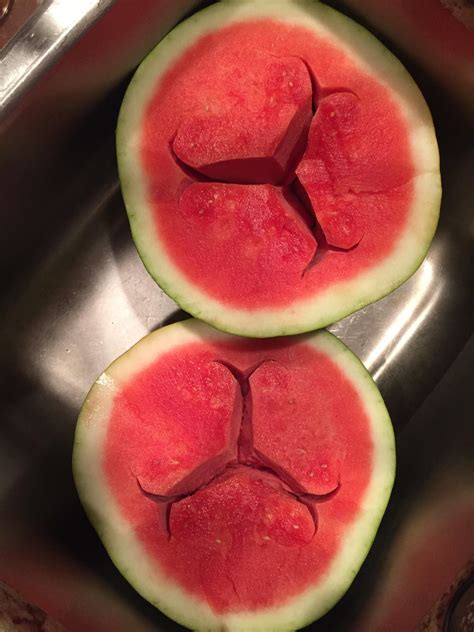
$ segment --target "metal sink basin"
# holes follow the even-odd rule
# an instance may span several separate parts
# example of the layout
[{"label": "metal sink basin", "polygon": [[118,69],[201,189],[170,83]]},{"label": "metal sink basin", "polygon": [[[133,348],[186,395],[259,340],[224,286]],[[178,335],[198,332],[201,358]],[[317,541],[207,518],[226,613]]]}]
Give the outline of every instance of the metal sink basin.
[{"label": "metal sink basin", "polygon": [[[149,331],[185,316],[148,276],[133,246],[120,192],[115,161],[114,127],[129,73],[158,39],[199,3],[188,0],[55,0],[39,4],[18,34],[0,51],[0,160],[2,284],[0,317],[2,412],[0,426],[0,576],[65,623],[72,631],[182,630],[139,597],[114,568],[80,506],[73,483],[70,463],[76,417],[89,386],[109,363]],[[376,380],[388,406],[397,433],[399,466],[395,491],[373,549],[351,589],[333,611],[310,628],[316,631],[356,631],[359,618],[372,607],[399,533],[409,522],[420,499],[440,482],[454,479],[468,489],[472,482],[474,345],[471,338],[473,322],[474,168],[473,125],[455,111],[449,98],[406,57],[400,55],[424,92],[433,114],[440,144],[444,193],[440,225],[426,261],[411,279],[391,295],[330,327],[360,357]]]}]

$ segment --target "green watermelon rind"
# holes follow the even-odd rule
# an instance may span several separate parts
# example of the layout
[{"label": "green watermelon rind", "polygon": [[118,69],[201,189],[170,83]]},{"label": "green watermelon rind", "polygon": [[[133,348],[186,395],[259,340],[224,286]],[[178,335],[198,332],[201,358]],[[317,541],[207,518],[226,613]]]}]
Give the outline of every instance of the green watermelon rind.
[{"label": "green watermelon rind", "polygon": [[351,351],[333,335],[325,330],[299,336],[294,342],[311,344],[321,351],[328,353],[353,384],[361,397],[370,421],[374,446],[374,466],[372,479],[361,505],[360,517],[353,523],[340,550],[323,581],[280,606],[255,613],[242,612],[217,616],[203,601],[180,588],[174,581],[165,575],[140,546],[129,523],[121,515],[118,506],[110,493],[101,468],[102,449],[107,429],[108,415],[116,388],[144,368],[160,354],[190,341],[228,340],[228,335],[220,332],[199,321],[192,319],[163,328],[148,335],[118,359],[98,378],[87,397],[78,419],[73,456],[74,479],[84,508],[116,567],[136,590],[147,600],[172,619],[191,629],[204,631],[255,632],[271,630],[275,632],[298,629],[321,617],[335,605],[351,585],[372,544],[389,499],[395,476],[395,441],[392,425],[381,395],[367,370]]},{"label": "green watermelon rind", "polygon": [[[149,273],[167,294],[189,313],[224,331],[252,337],[267,337],[300,333],[326,326],[387,295],[411,276],[422,263],[434,235],[438,221],[441,193],[438,149],[430,112],[418,88],[402,64],[373,36],[361,26],[331,8],[312,0],[246,0],[242,1],[228,0],[211,6],[183,22],[166,36],[141,64],[134,76],[124,98],[117,125],[117,151],[120,179],[133,237],[140,256]],[[247,309],[232,307],[208,295],[180,272],[166,252],[166,246],[160,240],[147,199],[145,182],[140,166],[139,147],[141,118],[148,99],[160,79],[184,51],[204,35],[234,22],[259,17],[286,19],[328,36],[360,63],[361,68],[387,86],[405,116],[416,171],[414,175],[415,194],[409,219],[391,254],[379,264],[347,281],[342,281],[316,296],[298,300],[284,307]]]}]

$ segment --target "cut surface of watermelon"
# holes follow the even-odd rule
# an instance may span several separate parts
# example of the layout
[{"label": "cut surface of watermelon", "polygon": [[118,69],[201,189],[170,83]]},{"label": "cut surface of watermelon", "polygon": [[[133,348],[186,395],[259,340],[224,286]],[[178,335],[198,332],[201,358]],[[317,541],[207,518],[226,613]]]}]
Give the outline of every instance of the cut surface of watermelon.
[{"label": "cut surface of watermelon", "polygon": [[192,17],[169,34],[140,66],[124,98],[117,131],[117,147],[121,184],[135,242],[149,273],[185,310],[225,331],[258,337],[297,333],[323,326],[387,294],[412,274],[423,259],[435,229],[439,212],[440,190],[438,151],[430,114],[420,92],[399,62],[369,33],[344,16],[319,3],[286,0],[250,1],[217,3]]},{"label": "cut surface of watermelon", "polygon": [[222,333],[192,319],[150,334],[108,368],[91,389],[79,417],[74,452],[74,476],[81,500],[115,564],[142,595],[182,625],[201,630],[288,630],[298,628],[323,615],[347,590],[367,554],[388,500],[394,477],[395,459],[393,430],[381,396],[366,370],[349,350],[332,335],[324,331],[296,337],[257,341]]},{"label": "cut surface of watermelon", "polygon": [[263,54],[255,50],[252,62],[252,68],[232,78],[232,91],[241,98],[233,100],[231,111],[202,114],[185,118],[178,128],[172,146],[174,153],[182,162],[214,180],[247,183],[278,184],[283,182],[291,164],[306,143],[306,135],[312,116],[312,87],[310,75],[303,61],[295,57],[277,58],[270,54]]}]

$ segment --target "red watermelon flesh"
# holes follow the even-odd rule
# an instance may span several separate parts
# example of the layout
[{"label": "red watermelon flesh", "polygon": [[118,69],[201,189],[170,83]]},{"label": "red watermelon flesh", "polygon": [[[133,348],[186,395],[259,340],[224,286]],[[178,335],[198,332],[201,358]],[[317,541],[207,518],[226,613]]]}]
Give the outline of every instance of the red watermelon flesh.
[{"label": "red watermelon flesh", "polygon": [[[133,387],[141,394],[139,399],[130,394],[128,388],[121,393],[118,414],[126,417],[128,424],[135,424],[135,433],[138,429],[142,436],[136,437],[135,454],[128,464],[132,470],[141,489],[158,497],[178,496],[191,491],[206,481],[233,457],[240,424],[242,405],[239,385],[227,368],[215,361],[204,365],[191,363],[164,367],[162,371],[138,377]],[[206,427],[206,436],[202,435],[202,427]]]},{"label": "red watermelon flesh", "polygon": [[[158,45],[137,71],[122,104],[117,132],[117,149],[120,177],[134,241],[150,274],[183,309],[225,331],[256,337],[296,334],[325,326],[388,294],[410,276],[422,262],[436,228],[441,194],[437,146],[431,117],[423,97],[400,63],[368,32],[322,3],[293,0],[217,2],[181,25]],[[232,197],[234,203],[207,212],[189,199],[204,186],[220,185],[221,200]],[[302,217],[305,237],[282,220],[282,204],[274,203],[279,196],[289,204],[283,214]],[[240,233],[243,216],[254,217]]]},{"label": "red watermelon flesh", "polygon": [[[290,304],[294,301],[316,295],[339,281],[353,278],[389,253],[407,220],[414,193],[413,177],[416,171],[403,114],[385,86],[367,73],[340,47],[304,28],[279,22],[257,20],[235,24],[203,37],[181,55],[163,77],[150,97],[141,121],[140,138],[140,157],[157,234],[174,265],[206,294],[231,306],[249,309]],[[289,117],[277,118],[276,129],[271,131],[276,116],[257,90],[259,106],[255,117],[252,112],[254,91],[243,90],[247,73],[257,83],[261,65],[255,63],[255,50],[266,51],[259,59],[275,58],[282,68],[281,83],[274,82],[271,93],[278,103],[284,103],[289,94],[283,80],[290,59],[304,60],[305,64],[295,62],[291,68],[301,73],[302,107],[294,117],[306,118],[308,94],[301,68],[306,64],[317,79],[317,110],[312,122],[308,148],[297,172],[309,196],[330,248],[316,264],[306,267],[297,260],[287,267],[260,265],[244,246],[250,238],[262,250],[285,248],[287,233],[270,203],[266,208],[268,230],[261,231],[258,222],[241,235],[238,230],[239,217],[223,206],[206,220],[199,233],[182,212],[182,191],[190,181],[174,158],[168,144],[173,139],[173,150],[181,160],[211,176],[237,182],[241,180],[234,167],[248,165],[253,149],[257,154],[267,147],[267,160],[273,160],[274,132],[279,138]],[[228,216],[227,223],[237,222],[231,237],[237,255],[224,262],[227,245],[218,239],[224,215]],[[239,198],[234,184],[220,184],[223,193],[229,187],[235,197],[237,213],[247,212],[248,195],[243,187]],[[255,169],[255,177],[248,176],[246,166],[242,172],[248,182],[261,180],[260,168]],[[233,81],[237,71],[242,74],[242,85]],[[264,73],[259,84],[264,87],[269,75]],[[258,283],[248,287],[247,280],[258,277]],[[225,165],[224,172],[212,173],[220,165]],[[244,129],[246,138],[242,143],[239,135]],[[291,112],[296,111],[297,103],[291,103]],[[255,216],[263,211],[256,207]],[[293,177],[290,172],[282,180]]]},{"label": "red watermelon flesh", "polygon": [[[310,230],[305,212],[298,200],[289,192],[285,195],[281,189],[270,185],[244,185],[203,182],[195,182],[186,188],[179,198],[178,215],[182,223],[181,233],[174,240],[181,250],[181,259],[188,267],[196,266],[203,284],[213,285],[222,297],[231,300],[238,294],[248,305],[255,305],[263,297],[269,300],[284,300],[294,284],[300,282],[316,251],[316,241]],[[215,270],[225,270],[225,275],[218,274]]]},{"label": "red watermelon flesh", "polygon": [[251,66],[236,67],[226,82],[226,92],[222,99],[214,99],[204,106],[204,113],[184,118],[177,130],[172,146],[175,155],[183,162],[211,179],[241,183],[277,184],[284,181],[291,165],[302,152],[306,143],[306,136],[312,115],[312,88],[310,76],[303,61],[295,57],[279,57],[255,50]]},{"label": "red watermelon flesh", "polygon": [[[294,487],[307,494],[324,495],[337,489],[339,482],[339,448],[334,419],[341,415],[338,403],[333,410],[331,400],[315,401],[314,397],[309,397],[304,393],[312,379],[312,371],[310,366],[300,367],[298,371],[290,371],[282,364],[273,361],[262,364],[250,377],[252,392],[253,443],[258,458],[268,465],[272,464],[283,480],[291,480]],[[333,371],[326,374],[320,372],[318,376],[318,388],[325,392],[338,390]],[[298,433],[294,433],[289,420],[296,418],[300,420]],[[313,416],[319,418],[316,428],[312,421]]]},{"label": "red watermelon flesh", "polygon": [[[352,92],[339,92],[328,95],[321,100],[310,129],[307,149],[295,172],[306,192],[328,244],[339,248],[348,249],[357,245],[366,233],[373,231],[372,215],[375,209],[370,203],[370,196],[377,194],[390,197],[390,192],[406,183],[410,179],[411,171],[403,156],[389,155],[382,151],[374,153],[374,145],[382,145],[390,131],[373,129],[373,124],[365,117],[360,99]],[[372,137],[372,144],[366,141]]]},{"label": "red watermelon flesh", "polygon": [[[145,550],[185,589],[207,601],[215,612],[264,608],[284,602],[324,576],[343,542],[344,534],[356,516],[371,476],[373,448],[368,420],[361,398],[339,367],[330,358],[306,344],[286,345],[278,341],[223,344],[219,342],[184,344],[161,356],[122,387],[114,399],[103,458],[107,481],[125,519],[133,525]],[[234,428],[240,415],[238,438]],[[204,477],[202,465],[205,458],[207,466]]]}]

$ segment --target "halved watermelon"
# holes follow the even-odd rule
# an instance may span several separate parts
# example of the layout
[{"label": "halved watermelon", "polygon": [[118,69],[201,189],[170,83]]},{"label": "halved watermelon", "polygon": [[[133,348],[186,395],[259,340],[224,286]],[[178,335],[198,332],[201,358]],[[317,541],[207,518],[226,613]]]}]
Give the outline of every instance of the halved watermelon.
[{"label": "halved watermelon", "polygon": [[325,331],[289,338],[254,340],[221,333],[194,319],[166,327],[149,335],[111,365],[97,380],[86,399],[78,421],[73,460],[75,481],[84,506],[117,567],[139,593],[175,620],[195,630],[288,630],[298,628],[323,615],[347,590],[370,548],[392,489],[395,465],[394,435],[388,414],[376,386],[360,362],[339,340]]},{"label": "halved watermelon", "polygon": [[433,236],[439,214],[440,188],[438,151],[430,113],[418,89],[403,67],[375,38],[351,20],[320,3],[303,0],[246,0],[220,2],[191,17],[168,35],[140,66],[124,98],[117,131],[117,151],[122,188],[136,246],[150,274],[185,310],[225,331],[258,337],[299,333],[326,325],[387,294],[410,276],[421,263]]}]

